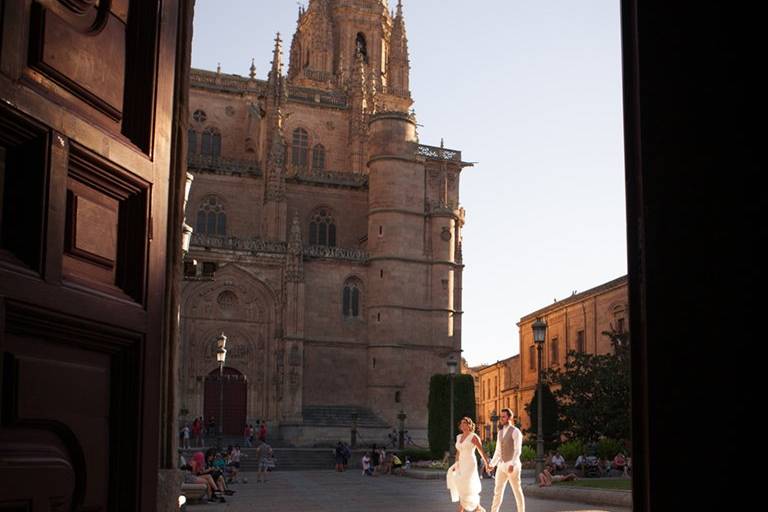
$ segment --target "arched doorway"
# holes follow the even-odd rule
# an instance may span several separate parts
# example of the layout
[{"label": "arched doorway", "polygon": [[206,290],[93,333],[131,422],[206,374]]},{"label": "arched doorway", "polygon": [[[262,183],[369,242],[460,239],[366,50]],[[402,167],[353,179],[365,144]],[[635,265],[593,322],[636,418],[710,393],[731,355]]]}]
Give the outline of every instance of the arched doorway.
[{"label": "arched doorway", "polygon": [[221,387],[223,379],[223,431],[224,435],[241,435],[246,422],[247,412],[247,384],[246,377],[235,368],[225,367],[222,380],[219,375],[219,369],[214,370],[208,374],[205,381],[204,414],[206,425],[210,418],[214,418],[218,429],[219,422]]}]

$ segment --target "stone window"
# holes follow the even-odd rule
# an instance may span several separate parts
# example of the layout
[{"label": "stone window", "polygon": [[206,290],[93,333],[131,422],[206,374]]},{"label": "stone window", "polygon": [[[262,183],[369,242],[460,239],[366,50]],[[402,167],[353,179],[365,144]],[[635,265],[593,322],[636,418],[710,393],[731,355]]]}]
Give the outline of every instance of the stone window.
[{"label": "stone window", "polygon": [[215,128],[212,127],[205,130],[202,135],[201,152],[202,155],[214,158],[220,157],[221,153],[221,133]]},{"label": "stone window", "polygon": [[217,264],[214,262],[203,262],[202,271],[202,275],[208,277],[213,277],[217,269]]},{"label": "stone window", "polygon": [[395,394],[395,401],[396,403],[400,403],[401,401],[401,391],[396,391]]},{"label": "stone window", "polygon": [[352,278],[345,283],[343,291],[343,314],[345,318],[360,318],[362,293],[362,284],[360,280],[356,278]]},{"label": "stone window", "polygon": [[580,353],[584,353],[585,351],[585,331],[581,330],[577,332],[576,349],[576,351]]},{"label": "stone window", "polygon": [[616,329],[618,333],[624,333],[625,331],[625,319],[623,318],[618,318],[617,321],[617,327]]},{"label": "stone window", "polygon": [[559,365],[559,341],[557,337],[551,339],[551,365]]},{"label": "stone window", "polygon": [[193,120],[198,123],[204,123],[207,119],[207,115],[203,110],[197,109],[193,114]]},{"label": "stone window", "polygon": [[193,129],[188,129],[188,155],[195,155],[198,150],[197,145],[198,147],[197,138],[197,132]]},{"label": "stone window", "polygon": [[324,209],[320,209],[311,217],[309,228],[309,241],[310,245],[317,245],[331,247],[336,247],[336,229],[335,222],[329,211]]},{"label": "stone window", "polygon": [[367,44],[366,39],[364,34],[360,32],[356,37],[356,54],[361,56],[364,62],[368,64],[368,59]]},{"label": "stone window", "polygon": [[216,196],[210,196],[205,198],[198,209],[196,227],[196,232],[210,236],[226,236],[227,228],[227,221],[224,207],[220,199]]},{"label": "stone window", "polygon": [[316,171],[323,171],[325,168],[325,149],[323,145],[319,144],[314,146],[312,154],[312,169]]},{"label": "stone window", "polygon": [[293,131],[292,142],[292,162],[293,166],[304,170],[307,166],[309,142],[308,132],[302,128],[298,128]]},{"label": "stone window", "polygon": [[197,273],[197,264],[195,260],[184,260],[184,273],[185,277],[195,277]]},{"label": "stone window", "polygon": [[535,366],[536,350],[535,346],[531,345],[529,348],[529,370],[535,370]]}]

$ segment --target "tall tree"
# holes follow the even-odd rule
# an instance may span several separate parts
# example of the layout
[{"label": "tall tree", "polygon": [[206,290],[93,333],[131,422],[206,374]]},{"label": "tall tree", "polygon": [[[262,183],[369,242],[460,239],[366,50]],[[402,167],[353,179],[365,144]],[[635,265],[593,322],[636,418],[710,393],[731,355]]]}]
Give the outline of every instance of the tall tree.
[{"label": "tall tree", "polygon": [[[450,437],[450,376],[442,374],[437,374],[432,376],[430,383],[428,409],[428,436],[430,448],[435,456],[441,457],[453,441]],[[466,415],[476,421],[474,387],[473,377],[469,375],[455,375],[454,380],[454,434],[458,434],[458,420]]]},{"label": "tall tree", "polygon": [[[545,445],[548,449],[559,441],[561,429],[560,412],[560,406],[548,383],[542,382],[543,417],[544,437]],[[524,432],[530,435],[535,439],[538,434],[538,390],[537,388],[530,403],[526,405],[526,411],[529,415],[531,427]]]},{"label": "tall tree", "polygon": [[613,354],[597,355],[577,352],[573,351],[569,352],[564,370],[551,370],[547,372],[547,380],[558,389],[554,394],[559,404],[562,423],[565,432],[568,436],[588,441],[596,441],[603,436],[619,440],[628,440],[630,436],[630,379],[629,356],[629,333],[612,330],[602,333],[611,339]]}]

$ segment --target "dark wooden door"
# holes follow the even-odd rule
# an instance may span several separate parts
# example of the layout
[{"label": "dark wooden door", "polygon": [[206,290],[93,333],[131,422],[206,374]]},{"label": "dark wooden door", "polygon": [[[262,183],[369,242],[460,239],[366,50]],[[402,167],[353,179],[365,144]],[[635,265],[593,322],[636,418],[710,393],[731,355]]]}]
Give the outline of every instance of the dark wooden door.
[{"label": "dark wooden door", "polygon": [[0,377],[0,510],[66,511],[155,510],[159,462],[161,383],[164,353],[168,215],[171,190],[173,106],[176,69],[179,0],[0,0]]},{"label": "dark wooden door", "polygon": [[204,406],[205,421],[207,425],[210,418],[214,418],[218,429],[219,423],[220,409],[222,390],[221,386],[223,385],[223,431],[225,435],[231,436],[242,435],[247,419],[247,383],[244,376],[236,369],[225,367],[223,379],[219,377],[219,371],[215,370],[206,377],[205,385]]}]

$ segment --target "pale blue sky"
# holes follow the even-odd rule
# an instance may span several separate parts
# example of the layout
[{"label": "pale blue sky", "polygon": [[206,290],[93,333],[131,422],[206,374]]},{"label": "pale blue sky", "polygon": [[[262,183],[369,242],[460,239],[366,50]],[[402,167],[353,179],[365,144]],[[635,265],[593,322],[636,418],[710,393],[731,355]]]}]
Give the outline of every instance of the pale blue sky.
[{"label": "pale blue sky", "polygon": [[[480,162],[462,173],[461,201],[468,214],[464,234],[464,294],[463,349],[470,364],[489,363],[519,353],[517,321],[525,315],[558,300],[626,274],[626,252],[619,7],[619,0],[403,0],[411,57],[411,86],[423,144],[439,145],[442,136],[447,147],[463,150],[464,160]],[[259,79],[267,76],[275,32],[280,31],[286,43],[285,60],[295,25],[298,3],[294,0],[196,0],[192,66],[212,70],[221,62],[222,72],[246,75],[254,56]]]}]

